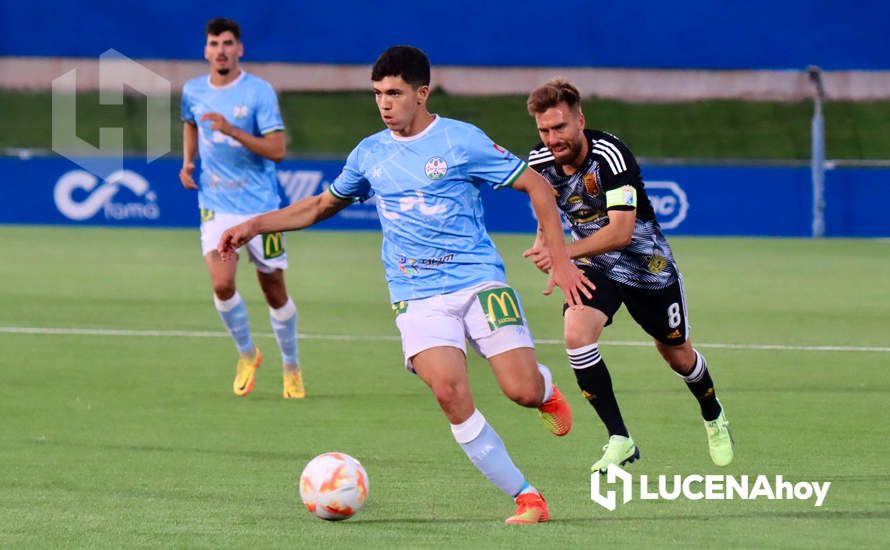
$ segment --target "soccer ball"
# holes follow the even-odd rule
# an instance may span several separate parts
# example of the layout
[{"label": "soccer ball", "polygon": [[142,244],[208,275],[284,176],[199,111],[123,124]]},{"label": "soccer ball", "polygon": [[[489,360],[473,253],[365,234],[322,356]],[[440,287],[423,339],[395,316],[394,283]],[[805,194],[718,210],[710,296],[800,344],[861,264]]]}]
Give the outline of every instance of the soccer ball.
[{"label": "soccer ball", "polygon": [[347,519],[359,511],[364,505],[368,495],[369,487],[367,474],[361,464],[351,456],[340,452],[328,452],[315,457],[305,467],[300,477],[300,496],[306,508],[319,519],[335,521]]}]

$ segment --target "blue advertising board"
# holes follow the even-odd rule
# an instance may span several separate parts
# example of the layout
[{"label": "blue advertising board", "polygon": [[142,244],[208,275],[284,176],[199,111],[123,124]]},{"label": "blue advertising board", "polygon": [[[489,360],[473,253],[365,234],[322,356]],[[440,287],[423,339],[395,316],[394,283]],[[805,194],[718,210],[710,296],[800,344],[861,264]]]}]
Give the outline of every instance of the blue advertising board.
[{"label": "blue advertising board", "polygon": [[[151,163],[135,157],[124,159],[123,167],[100,179],[70,160],[56,156],[22,158],[0,156],[0,224],[52,224],[161,227],[198,227],[199,221],[196,193],[183,189],[178,180],[180,159],[164,158]],[[809,168],[800,166],[731,166],[643,165],[647,191],[660,222],[667,234],[806,237],[812,232],[812,196]],[[826,173],[826,236],[851,237],[890,237],[890,217],[885,213],[890,202],[890,168],[836,168]],[[278,175],[284,205],[324,190],[341,170],[342,162],[321,160],[287,160],[279,164]],[[485,187],[482,192],[487,226],[491,232],[533,232],[537,226],[526,194],[509,189],[495,191]],[[317,227],[324,229],[359,230],[379,230],[375,198],[365,203],[352,205]]]}]

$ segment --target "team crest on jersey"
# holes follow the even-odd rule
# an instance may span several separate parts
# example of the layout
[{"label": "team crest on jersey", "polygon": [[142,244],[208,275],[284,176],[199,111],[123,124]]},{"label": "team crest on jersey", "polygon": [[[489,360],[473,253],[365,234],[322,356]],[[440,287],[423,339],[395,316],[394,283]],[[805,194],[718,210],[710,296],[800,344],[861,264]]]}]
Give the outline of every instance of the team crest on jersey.
[{"label": "team crest on jersey", "polygon": [[668,262],[666,258],[659,254],[656,253],[649,257],[648,266],[648,270],[652,273],[658,273],[664,270],[667,266]]},{"label": "team crest on jersey", "polygon": [[237,119],[246,118],[248,114],[248,107],[245,105],[236,105],[233,109],[233,117]]},{"label": "team crest on jersey", "polygon": [[583,180],[585,189],[589,195],[594,196],[598,195],[600,190],[597,176],[596,172],[591,172],[584,175]]},{"label": "team crest on jersey", "polygon": [[425,172],[428,177],[433,180],[437,180],[441,179],[446,175],[448,167],[444,159],[440,157],[432,157],[427,162],[425,166]]}]

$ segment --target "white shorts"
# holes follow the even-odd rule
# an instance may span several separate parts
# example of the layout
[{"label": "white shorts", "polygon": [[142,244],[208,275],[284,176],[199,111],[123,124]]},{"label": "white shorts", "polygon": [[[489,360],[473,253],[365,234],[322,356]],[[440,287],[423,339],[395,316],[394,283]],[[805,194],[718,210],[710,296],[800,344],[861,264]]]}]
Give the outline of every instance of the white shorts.
[{"label": "white shorts", "polygon": [[392,306],[397,311],[396,324],[400,331],[406,369],[415,372],[410,361],[414,356],[427,349],[443,346],[457,347],[466,355],[466,339],[475,351],[486,358],[517,348],[534,348],[534,344],[517,291],[502,282],[492,281],[447,294],[397,303]]},{"label": "white shorts", "polygon": [[[247,243],[247,247],[250,261],[256,265],[257,270],[266,273],[271,273],[278,269],[286,269],[288,265],[285,244],[285,238],[283,233],[270,233],[256,236]],[[216,249],[220,238],[225,230],[250,219],[253,215],[246,215],[215,213],[209,213],[203,210],[202,214],[201,233],[202,256]]]}]

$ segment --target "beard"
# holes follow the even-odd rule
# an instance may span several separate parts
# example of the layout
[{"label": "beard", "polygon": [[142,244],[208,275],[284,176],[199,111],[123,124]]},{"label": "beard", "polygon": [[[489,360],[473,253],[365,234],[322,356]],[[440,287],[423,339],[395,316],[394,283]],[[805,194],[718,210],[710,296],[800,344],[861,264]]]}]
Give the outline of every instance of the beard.
[{"label": "beard", "polygon": [[572,141],[564,143],[567,149],[559,156],[554,155],[554,162],[560,166],[571,164],[578,158],[583,149],[583,142],[570,142]]},{"label": "beard", "polygon": [[220,68],[222,69],[218,69],[217,73],[222,76],[225,76],[229,74],[230,73],[230,69],[228,68]]}]

